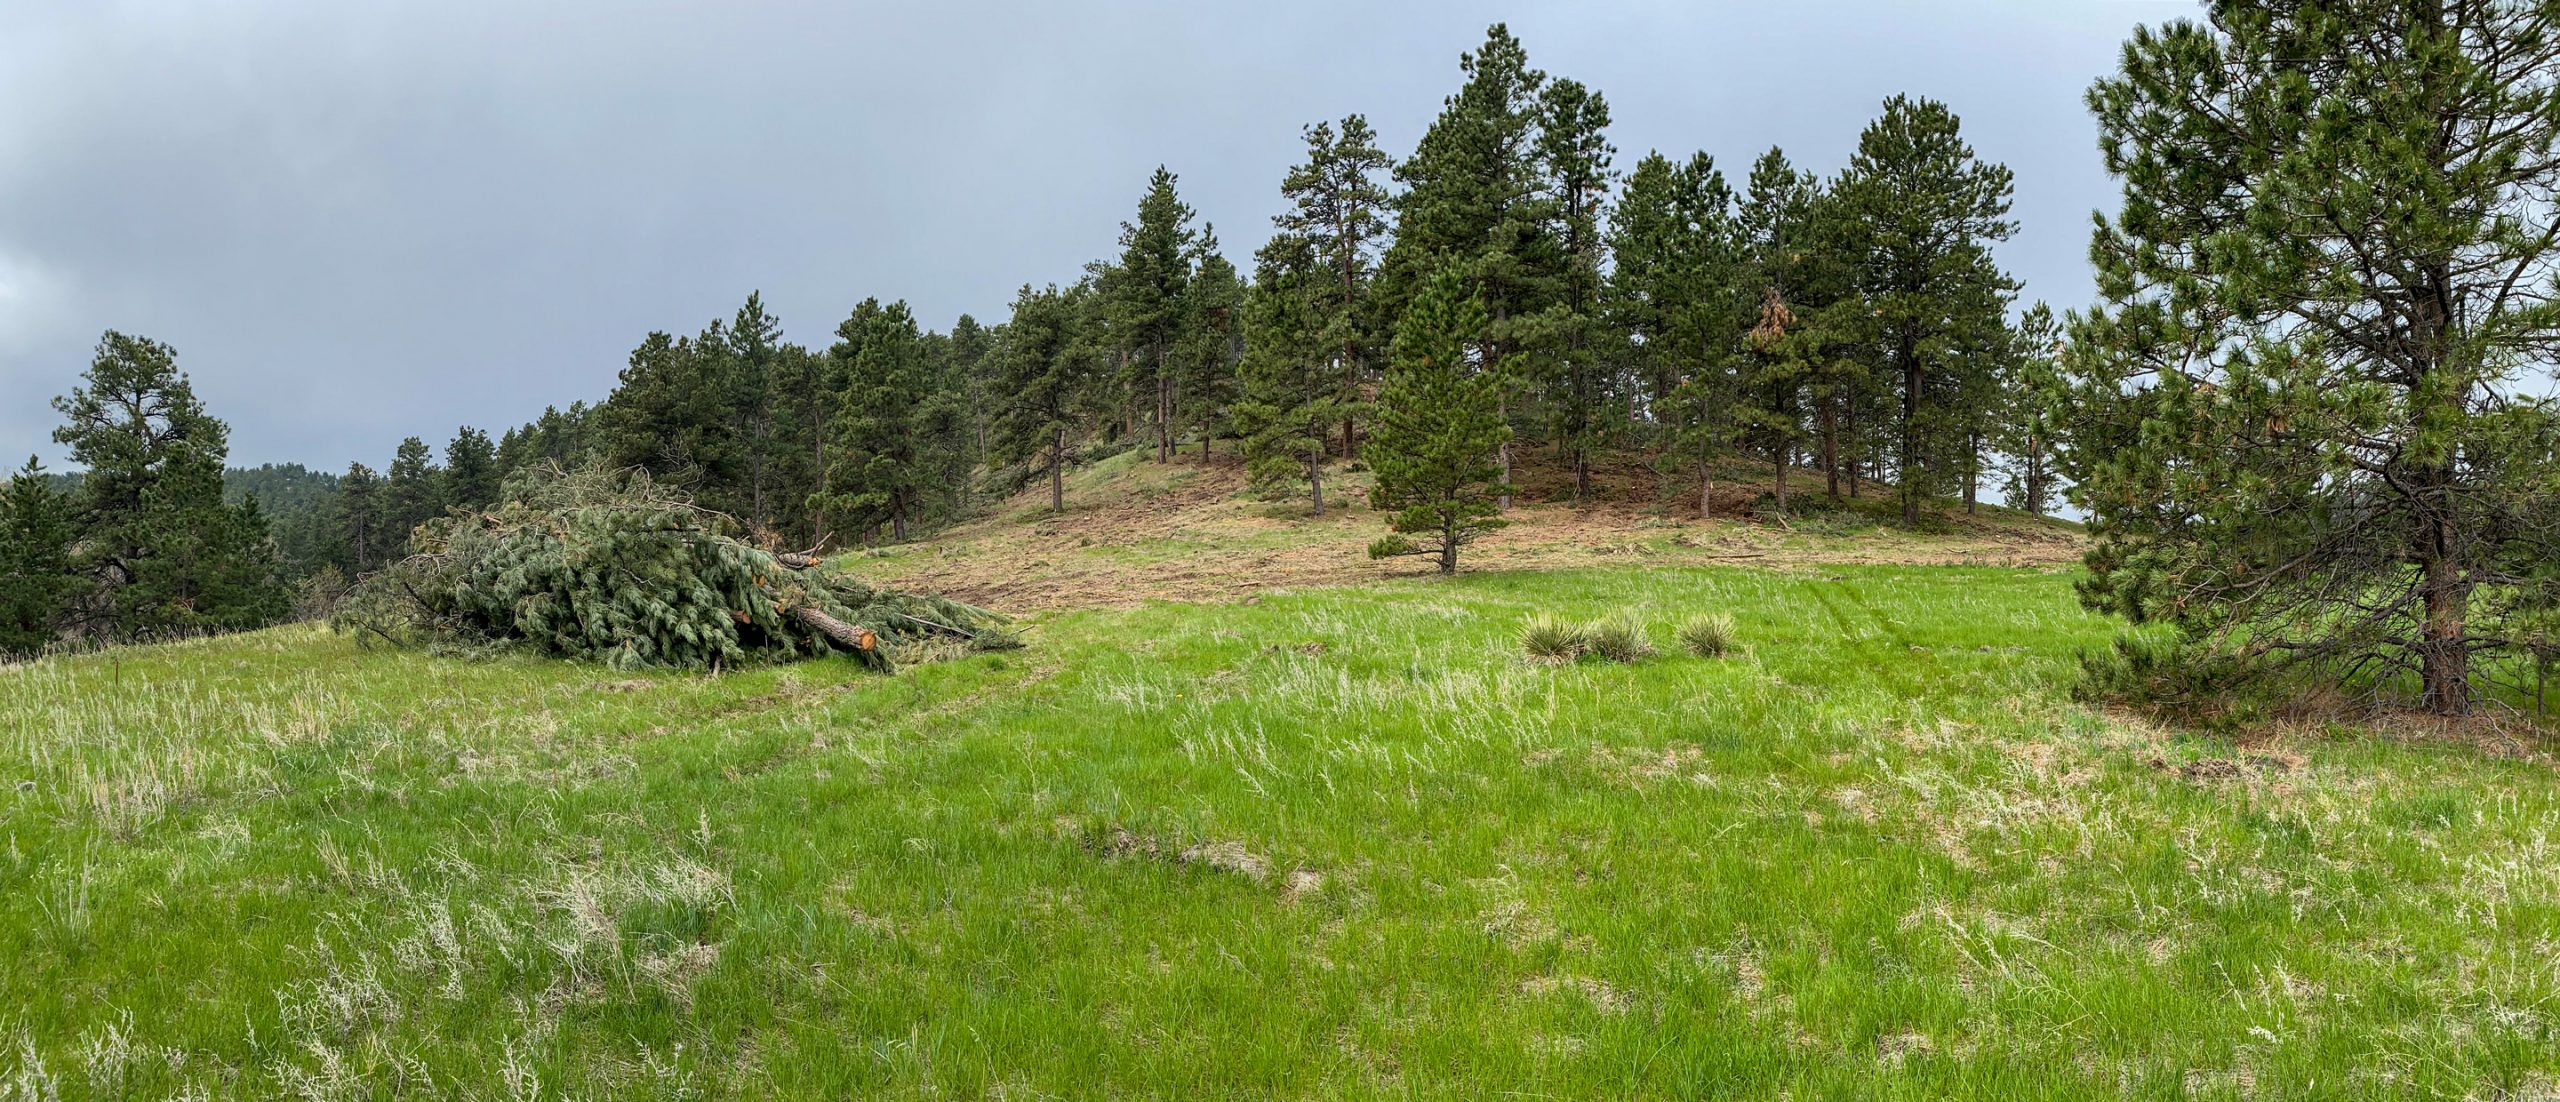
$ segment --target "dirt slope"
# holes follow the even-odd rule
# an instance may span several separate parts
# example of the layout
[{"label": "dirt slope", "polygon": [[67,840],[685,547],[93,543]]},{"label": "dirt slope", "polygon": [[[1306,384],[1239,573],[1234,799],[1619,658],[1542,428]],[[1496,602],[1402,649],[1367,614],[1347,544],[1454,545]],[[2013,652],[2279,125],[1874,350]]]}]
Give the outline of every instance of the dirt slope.
[{"label": "dirt slope", "polygon": [[[1139,453],[1123,454],[1070,475],[1065,513],[1049,515],[1045,483],[1028,490],[984,516],[922,542],[849,555],[845,564],[882,581],[1010,611],[1135,605],[1151,600],[1224,600],[1266,589],[1336,585],[1432,572],[1421,559],[1372,561],[1365,549],[1388,531],[1383,515],[1365,508],[1366,473],[1341,468],[1328,474],[1326,514],[1314,518],[1304,497],[1273,502],[1248,493],[1242,462],[1230,453],[1203,459],[1196,448],[1169,465]],[[1633,462],[1600,471],[1593,505],[1571,506],[1569,472],[1533,464],[1520,473],[1523,495],[1506,527],[1463,551],[1462,570],[1562,569],[1600,565],[1729,563],[1782,568],[1858,563],[2060,566],[2078,561],[2084,541],[2075,527],[1985,506],[1976,516],[1949,507],[1918,534],[1889,525],[1885,489],[1870,485],[1864,498],[1837,509],[1819,508],[1820,473],[1800,472],[1791,478],[1796,515],[1781,520],[1751,515],[1767,488],[1769,468],[1737,469],[1718,489],[1715,520],[1700,520],[1694,492],[1674,504],[1661,503],[1656,476]]]}]

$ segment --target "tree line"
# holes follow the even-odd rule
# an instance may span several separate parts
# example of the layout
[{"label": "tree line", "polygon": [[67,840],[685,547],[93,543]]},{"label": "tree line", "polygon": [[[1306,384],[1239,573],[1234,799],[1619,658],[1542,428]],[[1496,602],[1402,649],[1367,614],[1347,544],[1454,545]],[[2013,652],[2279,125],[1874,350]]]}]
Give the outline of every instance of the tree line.
[{"label": "tree line", "polygon": [[[1975,504],[1987,481],[2035,512],[2058,504],[2060,470],[2036,395],[2051,367],[2057,326],[2041,308],[2012,319],[2016,288],[1990,251],[2011,233],[2009,171],[1975,156],[1946,105],[1909,96],[1888,100],[1842,172],[1818,178],[1771,149],[1736,186],[1706,153],[1649,153],[1621,172],[1602,93],[1533,68],[1520,41],[1499,23],[1460,62],[1461,83],[1407,157],[1391,158],[1363,115],[1309,125],[1269,239],[1240,272],[1162,166],[1149,179],[1112,253],[1067,280],[1022,285],[1004,321],[927,330],[903,301],[858,303],[821,348],[790,341],[759,295],[691,334],[648,333],[603,401],[554,410],[496,437],[465,426],[440,448],[412,436],[379,468],[357,462],[283,516],[266,519],[256,498],[197,501],[197,521],[229,508],[261,571],[277,582],[326,570],[360,576],[404,554],[411,531],[433,517],[497,505],[509,474],[543,462],[641,467],[780,547],[904,540],[961,516],[977,502],[1044,481],[1054,510],[1071,466],[1102,451],[1232,447],[1264,493],[1301,495],[1315,514],[1344,504],[1326,487],[1328,465],[1359,459],[1376,472],[1368,503],[1392,512],[1399,535],[1376,552],[1433,554],[1454,569],[1457,547],[1510,509],[1522,449],[1543,448],[1573,472],[1573,501],[1594,498],[1593,469],[1609,456],[1641,458],[1703,514],[1715,514],[1717,473],[1748,462],[1775,474],[1769,510],[1799,507],[1791,476],[1817,477],[1828,500],[1889,492],[1912,524],[1932,498]],[[89,551],[116,511],[117,457],[73,445],[88,473],[67,497],[12,489],[11,513],[73,519],[65,584],[95,601],[135,585]],[[72,409],[136,357],[174,362],[166,347],[111,333]],[[271,592],[213,619],[245,625],[279,607]],[[193,448],[220,480],[219,446],[199,426]],[[104,633],[119,636],[169,627],[147,616]],[[91,631],[88,611],[52,616],[58,628]],[[186,390],[172,365],[156,382],[171,397]],[[32,604],[78,605],[45,585]],[[53,571],[32,557],[12,578]]]}]

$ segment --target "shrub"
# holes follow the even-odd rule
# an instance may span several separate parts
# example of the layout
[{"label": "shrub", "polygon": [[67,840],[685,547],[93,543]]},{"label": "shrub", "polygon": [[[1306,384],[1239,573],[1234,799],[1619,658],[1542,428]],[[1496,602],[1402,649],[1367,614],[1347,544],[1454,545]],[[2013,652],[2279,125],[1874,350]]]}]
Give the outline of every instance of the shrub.
[{"label": "shrub", "polygon": [[1621,612],[1607,617],[1585,630],[1589,640],[1588,652],[1609,661],[1631,663],[1650,657],[1655,653],[1646,625],[1633,614]]},{"label": "shrub", "polygon": [[1684,623],[1677,632],[1680,643],[1689,653],[1702,658],[1715,658],[1723,656],[1733,649],[1736,626],[1731,616],[1721,613],[1711,613],[1695,616]]},{"label": "shrub", "polygon": [[1540,613],[1526,621],[1521,631],[1521,644],[1528,657],[1534,661],[1553,664],[1573,663],[1589,648],[1591,642],[1584,628],[1563,622],[1548,614]]}]

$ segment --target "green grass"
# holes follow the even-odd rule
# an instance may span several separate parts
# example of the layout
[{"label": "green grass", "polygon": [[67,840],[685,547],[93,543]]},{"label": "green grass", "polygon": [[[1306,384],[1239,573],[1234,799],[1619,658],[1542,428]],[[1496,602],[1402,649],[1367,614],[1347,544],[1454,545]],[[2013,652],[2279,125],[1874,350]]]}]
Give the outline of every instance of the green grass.
[{"label": "green grass", "polygon": [[[2450,746],[2336,738],[2263,754],[2108,719],[2065,702],[2073,653],[2113,631],[2072,608],[2066,575],[1986,569],[1834,568],[1808,574],[1706,569],[1497,575],[1046,619],[1026,649],[873,677],[834,662],[710,677],[625,677],[587,666],[368,653],[305,628],[0,669],[0,1097],[898,1098],[1551,1097],[1946,1098],[2549,1097],[2560,1062],[2560,787],[2548,765]],[[1633,608],[1664,634],[1698,608],[1730,612],[1747,647],[1714,662],[1673,651],[1636,665],[1528,663],[1515,634],[1535,610],[1581,622]]]}]

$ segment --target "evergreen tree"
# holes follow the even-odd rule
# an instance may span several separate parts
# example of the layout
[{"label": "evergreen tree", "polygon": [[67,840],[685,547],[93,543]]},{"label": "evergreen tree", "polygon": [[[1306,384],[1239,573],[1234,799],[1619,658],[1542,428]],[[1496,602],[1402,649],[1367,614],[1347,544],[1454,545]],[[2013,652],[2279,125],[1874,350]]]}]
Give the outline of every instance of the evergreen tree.
[{"label": "evergreen tree", "polygon": [[53,434],[86,469],[79,493],[73,570],[89,580],[90,599],[80,611],[78,629],[120,641],[261,626],[282,615],[285,595],[262,518],[225,504],[221,489],[228,426],[205,412],[167,345],[109,330],[100,341],[82,387],[53,403],[66,420]]},{"label": "evergreen tree", "polygon": [[[1390,524],[1397,534],[1372,545],[1370,556],[1433,555],[1442,574],[1455,573],[1459,549],[1482,533],[1503,526],[1497,500],[1510,492],[1492,458],[1512,433],[1499,407],[1500,366],[1480,362],[1489,317],[1454,267],[1435,275],[1407,312],[1398,333],[1380,396],[1380,420],[1367,455],[1375,473],[1371,507],[1395,512]],[[1406,537],[1423,532],[1435,536],[1432,544],[1418,544]]]},{"label": "evergreen tree", "polygon": [[1037,463],[1049,478],[1053,512],[1063,511],[1063,478],[1071,435],[1079,431],[1098,373],[1099,359],[1080,338],[1078,320],[1092,291],[1084,285],[1063,294],[1055,285],[1036,291],[1026,284],[1018,293],[997,352],[1003,402],[992,429],[990,458],[1006,463]]},{"label": "evergreen tree", "polygon": [[2062,425],[2063,380],[2059,370],[2060,326],[2051,310],[2041,302],[2025,314],[2012,334],[2011,349],[1997,386],[1994,447],[2004,457],[2002,491],[2004,500],[2012,507],[2036,515],[2050,514],[2059,502],[2061,483],[2056,457]]},{"label": "evergreen tree", "polygon": [[2433,713],[2471,712],[2488,676],[2530,670],[2539,620],[2554,604],[2555,486],[2552,341],[2560,326],[2560,247],[2553,242],[2560,145],[2560,9],[2546,3],[2225,2],[2196,21],[2138,30],[2117,72],[2090,92],[2108,170],[2123,182],[2122,211],[2099,225],[2092,249],[2105,306],[2072,326],[2072,436],[2064,458],[2095,535],[2083,600],[2140,621],[2165,621],[2226,655],[2319,667],[2329,682],[2356,676],[2386,690],[2403,677]]},{"label": "evergreen tree", "polygon": [[972,462],[988,448],[988,429],[992,422],[992,404],[995,361],[990,354],[994,345],[993,336],[970,315],[963,313],[955,322],[949,334],[952,382],[949,389],[957,394],[969,420]]},{"label": "evergreen tree", "polygon": [[[650,333],[630,355],[613,394],[598,408],[596,434],[605,462],[617,468],[638,467],[649,471],[658,481],[714,497],[720,496],[713,484],[726,469],[723,393],[712,368],[718,357],[707,350],[726,344],[725,328],[716,323],[700,338],[676,338],[663,331]],[[557,410],[546,410],[544,417],[515,436],[516,454],[502,454],[502,467],[513,473],[544,460],[558,461],[564,420]]]},{"label": "evergreen tree", "polygon": [[1178,374],[1171,361],[1186,324],[1186,300],[1198,236],[1191,223],[1195,213],[1177,196],[1175,175],[1159,165],[1139,206],[1138,221],[1122,225],[1123,253],[1113,277],[1108,282],[1114,324],[1130,357],[1123,376],[1132,393],[1152,393],[1159,461],[1169,461],[1173,453]]},{"label": "evergreen tree", "polygon": [[1379,176],[1392,166],[1364,115],[1345,116],[1338,130],[1330,123],[1318,123],[1303,131],[1308,160],[1288,171],[1281,189],[1291,208],[1273,219],[1281,233],[1305,241],[1329,275],[1318,323],[1320,340],[1341,372],[1340,391],[1330,399],[1342,420],[1343,454],[1347,459],[1357,454],[1357,424],[1364,394],[1374,378],[1381,339],[1371,296],[1378,254],[1390,230],[1390,197]]},{"label": "evergreen tree", "polygon": [[1576,81],[1561,78],[1546,86],[1541,96],[1537,150],[1553,224],[1548,233],[1562,255],[1557,299],[1549,309],[1546,338],[1553,351],[1548,390],[1550,409],[1560,443],[1569,451],[1575,472],[1575,501],[1587,501],[1591,493],[1591,453],[1605,441],[1619,405],[1620,385],[1611,368],[1620,361],[1604,347],[1601,310],[1604,245],[1601,224],[1615,179],[1611,164],[1615,151],[1604,138],[1610,118],[1605,98]]},{"label": "evergreen tree", "polygon": [[976,436],[977,412],[971,405],[972,382],[959,356],[958,343],[948,334],[926,333],[922,345],[928,378],[928,395],[919,414],[921,488],[920,517],[928,524],[940,524],[958,516],[969,504],[971,476],[979,460],[980,449]]},{"label": "evergreen tree", "polygon": [[339,481],[334,513],[344,557],[342,568],[351,575],[369,572],[382,562],[386,532],[392,527],[387,520],[383,488],[375,472],[360,462],[351,464]]},{"label": "evergreen tree", "polygon": [[500,473],[495,450],[487,433],[469,426],[462,426],[445,448],[444,499],[450,504],[472,509],[485,508],[498,502]]},{"label": "evergreen tree", "polygon": [[706,334],[703,351],[713,359],[727,410],[728,437],[720,451],[729,461],[729,474],[736,482],[728,497],[744,506],[742,515],[754,531],[772,531],[782,488],[775,478],[777,462],[785,458],[786,444],[781,430],[782,400],[780,321],[763,308],[760,292],[752,292],[725,329],[725,344]]},{"label": "evergreen tree", "polygon": [[1218,252],[1214,230],[1204,226],[1184,301],[1187,326],[1178,345],[1178,389],[1183,398],[1180,423],[1198,433],[1204,458],[1208,455],[1212,438],[1231,427],[1232,408],[1239,391],[1238,364],[1242,350],[1242,285],[1233,265]]},{"label": "evergreen tree", "polygon": [[426,521],[442,514],[443,505],[439,491],[439,470],[432,465],[430,450],[421,438],[413,436],[403,440],[387,470],[384,486],[385,540],[382,556],[385,560],[403,555],[411,532]]},{"label": "evergreen tree", "polygon": [[1733,193],[1711,159],[1701,152],[1678,164],[1656,152],[1641,160],[1629,178],[1610,237],[1613,264],[1606,290],[1606,314],[1644,391],[1666,460],[1691,468],[1699,481],[1702,516],[1712,516],[1714,462],[1730,444],[1737,401],[1732,380],[1734,334],[1742,327]]},{"label": "evergreen tree", "polygon": [[[1772,460],[1774,508],[1786,511],[1789,480],[1800,446],[1817,436],[1832,496],[1838,497],[1836,412],[1841,401],[1855,398],[1859,365],[1845,354],[1864,306],[1849,293],[1838,242],[1826,235],[1829,200],[1812,174],[1796,171],[1779,150],[1773,149],[1756,162],[1737,223],[1741,263],[1739,292],[1750,304],[1736,372],[1734,420],[1739,431],[1753,439]],[[1820,408],[1820,431],[1808,424],[1813,408]]]},{"label": "evergreen tree", "polygon": [[1247,298],[1247,346],[1242,367],[1243,393],[1234,412],[1253,484],[1269,492],[1304,480],[1314,516],[1324,513],[1323,470],[1329,432],[1336,422],[1350,423],[1341,410],[1346,401],[1335,358],[1342,355],[1341,302],[1334,257],[1321,253],[1316,240],[1285,231],[1271,239],[1258,254],[1256,281]]},{"label": "evergreen tree", "polygon": [[893,540],[904,541],[919,515],[935,473],[928,465],[925,418],[934,380],[913,315],[902,301],[845,323],[861,326],[838,347],[847,351],[843,402],[830,433],[835,445],[822,489],[828,514],[867,532],[887,526]]},{"label": "evergreen tree", "polygon": [[34,457],[0,488],[0,656],[26,655],[39,651],[57,638],[81,583],[72,564],[71,502],[68,494],[55,488]]},{"label": "evergreen tree", "polygon": [[1839,186],[1844,226],[1853,227],[1858,282],[1878,327],[1898,402],[1895,467],[1905,525],[1918,524],[1922,498],[1945,490],[1965,465],[1957,459],[1965,443],[1961,398],[1967,392],[1965,372],[1989,367],[1979,358],[1958,354],[1966,338],[1979,335],[2003,316],[2015,284],[1996,267],[1989,246],[2010,237],[2015,225],[2007,220],[2014,180],[2004,166],[1981,162],[1960,135],[1959,120],[1943,103],[1897,96],[1885,103],[1884,114],[1866,130]]},{"label": "evergreen tree", "polygon": [[[1551,220],[1542,194],[1536,142],[1540,92],[1547,76],[1528,67],[1525,50],[1504,24],[1493,25],[1481,49],[1460,58],[1466,80],[1426,132],[1414,155],[1395,170],[1406,189],[1397,202],[1397,236],[1382,262],[1374,297],[1381,318],[1399,320],[1438,271],[1453,263],[1478,296],[1488,318],[1479,355],[1483,363],[1503,365],[1539,335],[1538,315],[1557,299],[1566,255],[1550,234]],[[1511,476],[1511,445],[1506,439],[1496,457],[1506,486]],[[1508,371],[1491,376],[1509,417]]]}]

